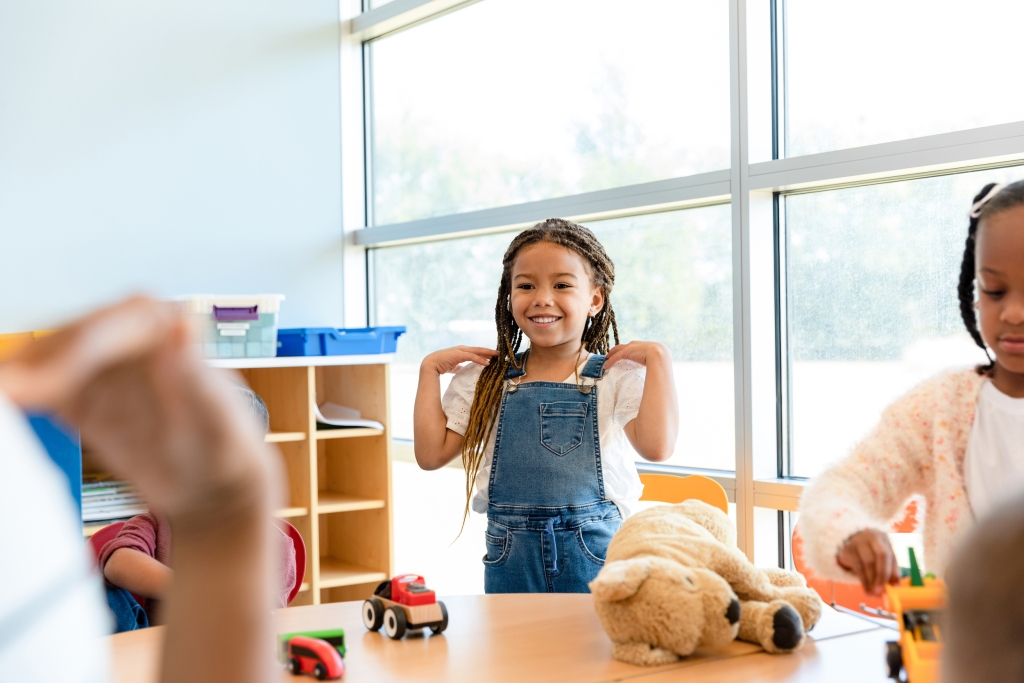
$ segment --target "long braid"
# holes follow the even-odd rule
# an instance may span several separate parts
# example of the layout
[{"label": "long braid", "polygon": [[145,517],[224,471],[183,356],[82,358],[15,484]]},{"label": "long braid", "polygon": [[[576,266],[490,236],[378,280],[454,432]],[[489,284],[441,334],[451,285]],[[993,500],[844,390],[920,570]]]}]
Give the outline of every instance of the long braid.
[{"label": "long braid", "polygon": [[462,450],[462,460],[466,475],[466,502],[462,528],[468,518],[474,483],[484,457],[487,445],[493,432],[504,389],[504,380],[509,368],[516,363],[516,356],[522,344],[523,334],[512,314],[510,305],[512,268],[519,253],[523,248],[539,242],[551,242],[567,248],[579,254],[590,269],[594,284],[602,288],[605,296],[604,308],[587,321],[581,341],[588,351],[599,354],[607,354],[611,347],[610,336],[619,344],[619,335],[610,297],[614,284],[614,265],[601,244],[589,229],[565,219],[550,218],[515,236],[503,257],[503,269],[495,309],[498,355],[483,370],[477,382]]},{"label": "long braid", "polygon": [[[977,345],[983,349],[989,362],[986,366],[979,365],[977,369],[979,374],[984,374],[991,370],[994,364],[986,344],[977,326],[977,318],[975,308],[975,250],[977,230],[981,215],[975,215],[972,210],[969,225],[968,235],[966,239],[958,287],[958,292],[961,316],[967,330]],[[975,196],[972,205],[976,205],[984,199],[995,186],[995,183],[989,183]]]}]

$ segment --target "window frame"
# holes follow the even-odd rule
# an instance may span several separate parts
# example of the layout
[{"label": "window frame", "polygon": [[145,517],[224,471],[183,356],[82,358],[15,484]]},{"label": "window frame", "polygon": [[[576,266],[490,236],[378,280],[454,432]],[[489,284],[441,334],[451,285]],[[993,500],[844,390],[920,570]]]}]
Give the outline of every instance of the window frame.
[{"label": "window frame", "polygon": [[785,0],[729,0],[731,149],[729,169],[581,194],[370,228],[369,174],[372,85],[367,43],[483,0],[396,0],[364,12],[361,0],[340,0],[344,315],[346,326],[363,326],[373,317],[368,251],[375,247],[513,230],[554,215],[582,221],[730,202],[732,211],[734,374],[736,459],[734,472],[645,464],[638,465],[639,471],[707,474],[723,484],[736,507],[738,547],[753,559],[755,507],[779,511],[779,564],[789,566],[790,513],[796,511],[807,480],[789,476],[789,362],[787,344],[785,241],[782,195],[967,171],[1024,161],[1024,121],[1007,123],[795,157],[785,157],[786,130],[785,43]]}]

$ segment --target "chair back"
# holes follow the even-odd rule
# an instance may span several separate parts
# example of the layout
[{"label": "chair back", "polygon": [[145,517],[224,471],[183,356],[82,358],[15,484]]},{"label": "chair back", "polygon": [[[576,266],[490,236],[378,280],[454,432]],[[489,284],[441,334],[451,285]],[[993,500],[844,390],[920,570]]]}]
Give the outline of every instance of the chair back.
[{"label": "chair back", "polygon": [[288,597],[288,604],[292,602],[300,590],[303,581],[306,564],[306,550],[302,537],[296,528],[288,522],[284,520],[278,520],[286,533],[292,541],[295,550],[296,578],[295,584]]},{"label": "chair back", "polygon": [[116,522],[103,527],[89,537],[87,542],[93,553],[93,558],[97,561],[104,545],[111,540],[116,537],[124,525],[124,522]]},{"label": "chair back", "polygon": [[644,488],[640,501],[655,501],[675,504],[691,499],[697,499],[717,507],[728,515],[728,497],[724,488],[717,481],[701,475],[680,476],[665,474],[641,473],[640,478]]}]

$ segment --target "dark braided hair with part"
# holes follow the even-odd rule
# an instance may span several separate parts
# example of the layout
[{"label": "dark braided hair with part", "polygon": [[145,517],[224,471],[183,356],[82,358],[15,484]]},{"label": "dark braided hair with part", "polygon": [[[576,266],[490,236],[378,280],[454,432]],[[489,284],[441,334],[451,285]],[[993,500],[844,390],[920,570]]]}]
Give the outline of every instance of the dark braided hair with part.
[{"label": "dark braided hair with part", "polygon": [[619,344],[619,335],[610,297],[614,284],[614,264],[594,234],[585,227],[564,219],[550,218],[518,234],[510,244],[503,257],[503,267],[495,309],[498,355],[483,370],[477,382],[462,450],[462,460],[466,474],[466,503],[463,525],[468,516],[473,487],[491,435],[503,393],[505,376],[510,366],[515,366],[523,335],[511,312],[512,269],[518,255],[524,248],[542,242],[548,242],[565,247],[581,257],[595,285],[602,288],[604,293],[604,307],[586,322],[581,341],[589,352],[606,355],[611,348],[610,337]]},{"label": "dark braided hair with part", "polygon": [[964,251],[958,288],[961,315],[967,330],[977,345],[984,350],[989,362],[976,368],[978,373],[983,375],[991,372],[995,365],[995,361],[992,357],[978,327],[975,305],[975,289],[976,265],[975,250],[979,225],[984,219],[1002,211],[1024,205],[1024,181],[1018,181],[994,191],[998,184],[989,183],[974,197],[970,214],[969,228]]}]

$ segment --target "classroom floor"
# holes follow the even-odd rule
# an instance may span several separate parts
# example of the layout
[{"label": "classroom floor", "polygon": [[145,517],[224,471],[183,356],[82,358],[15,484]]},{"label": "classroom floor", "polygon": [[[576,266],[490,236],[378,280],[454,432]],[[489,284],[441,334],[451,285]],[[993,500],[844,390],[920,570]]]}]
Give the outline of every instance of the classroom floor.
[{"label": "classroom floor", "polygon": [[486,520],[484,515],[472,514],[461,536],[459,532],[465,501],[465,475],[462,469],[446,467],[433,471],[423,471],[414,463],[396,460],[393,464],[394,544],[396,574],[413,573],[424,576],[428,586],[441,595],[483,594],[483,567],[481,560],[485,552],[484,535]]}]

